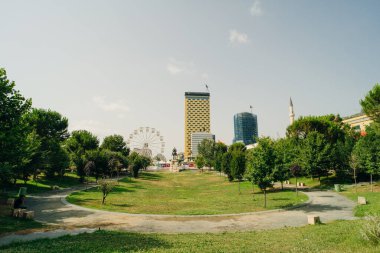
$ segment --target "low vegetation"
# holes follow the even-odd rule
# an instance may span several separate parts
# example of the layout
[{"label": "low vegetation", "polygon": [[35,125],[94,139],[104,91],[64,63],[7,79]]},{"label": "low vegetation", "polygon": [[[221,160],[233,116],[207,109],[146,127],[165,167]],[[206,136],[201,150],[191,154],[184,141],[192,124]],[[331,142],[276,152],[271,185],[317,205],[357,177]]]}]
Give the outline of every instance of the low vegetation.
[{"label": "low vegetation", "polygon": [[[57,186],[59,188],[66,188],[75,186],[79,184],[79,176],[73,173],[65,173],[63,176],[50,178],[45,176],[46,175],[41,175],[36,181],[32,180],[27,180],[26,184],[21,180],[17,180],[16,185],[8,186],[6,195],[11,197],[17,194],[20,187],[27,187],[27,193],[30,194],[42,193],[44,192],[51,191],[53,186]],[[94,182],[94,178],[87,178],[87,181]],[[4,193],[1,194],[4,195]]]},{"label": "low vegetation", "polygon": [[359,232],[364,221],[340,221],[329,224],[302,227],[298,228],[286,228],[274,230],[250,232],[232,232],[216,234],[211,233],[201,234],[146,234],[103,231],[98,231],[92,234],[83,234],[76,236],[66,236],[59,238],[50,240],[46,239],[29,242],[19,243],[15,243],[11,245],[0,247],[0,251],[5,252],[125,252],[261,252],[324,252],[328,253],[343,252],[359,252],[374,253],[380,251],[380,246],[372,244],[363,240]]},{"label": "low vegetation", "polygon": [[179,173],[168,173],[164,172],[154,173],[142,173],[138,179],[127,178],[120,181],[108,195],[106,204],[102,205],[102,194],[98,189],[94,188],[87,191],[76,192],[72,194],[67,198],[69,202],[87,207],[115,211],[134,213],[161,214],[193,215],[238,213],[249,212],[290,207],[303,202],[307,200],[307,195],[301,194],[297,197],[294,191],[288,190],[281,191],[280,189],[270,190],[267,195],[267,209],[264,209],[264,195],[256,185],[254,190],[255,194],[252,194],[252,185],[249,181],[241,182],[240,187],[240,195],[238,182],[229,182],[226,177],[222,176],[218,173],[210,172],[202,172],[187,171]]},{"label": "low vegetation", "polygon": [[360,185],[356,188],[356,190],[354,186],[347,188],[345,188],[345,190],[346,191],[342,192],[342,195],[346,196],[356,202],[357,202],[358,196],[362,196],[366,198],[367,202],[367,205],[360,205],[356,206],[355,211],[355,215],[359,217],[363,217],[370,214],[375,214],[380,215],[380,181],[373,185],[373,193],[371,190],[371,185],[367,184]]}]

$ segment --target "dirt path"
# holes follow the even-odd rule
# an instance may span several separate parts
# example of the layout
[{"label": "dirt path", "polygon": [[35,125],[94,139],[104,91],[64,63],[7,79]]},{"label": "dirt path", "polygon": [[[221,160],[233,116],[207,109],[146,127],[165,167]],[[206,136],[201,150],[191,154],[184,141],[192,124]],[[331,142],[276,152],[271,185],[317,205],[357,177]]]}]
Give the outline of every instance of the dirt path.
[{"label": "dirt path", "polygon": [[328,191],[303,192],[309,196],[309,204],[292,210],[278,210],[259,212],[244,214],[222,215],[189,216],[171,215],[152,215],[120,213],[90,209],[70,204],[65,201],[65,197],[72,192],[79,189],[76,189],[69,189],[53,193],[29,197],[27,201],[28,208],[35,211],[35,220],[52,225],[59,226],[59,230],[43,232],[36,232],[31,234],[21,235],[14,234],[1,237],[0,245],[4,245],[16,240],[32,240],[40,238],[52,238],[68,234],[77,234],[83,232],[92,232],[97,229],[111,229],[138,232],[179,233],[194,233],[234,231],[242,231],[272,229],[288,226],[296,227],[306,225],[307,223],[307,216],[312,214],[320,216],[322,222],[327,222],[335,220],[349,220],[354,219],[353,210],[355,203],[340,195],[334,192]]},{"label": "dirt path", "polygon": [[324,191],[304,192],[309,196],[310,202],[308,205],[292,210],[278,210],[245,214],[231,215],[185,216],[171,215],[149,215],[121,213],[97,210],[90,209],[70,204],[65,201],[65,196],[74,190],[67,190],[59,193],[46,195],[37,196],[29,198],[28,205],[30,209],[35,210],[35,216],[36,220],[68,229],[73,228],[99,228],[116,229],[139,232],[181,233],[194,232],[214,232],[233,231],[256,230],[279,228],[286,226],[301,226],[307,224],[307,215],[314,214],[320,216],[322,222],[327,222],[340,219],[354,219],[353,210],[355,203],[340,195],[334,192]]}]

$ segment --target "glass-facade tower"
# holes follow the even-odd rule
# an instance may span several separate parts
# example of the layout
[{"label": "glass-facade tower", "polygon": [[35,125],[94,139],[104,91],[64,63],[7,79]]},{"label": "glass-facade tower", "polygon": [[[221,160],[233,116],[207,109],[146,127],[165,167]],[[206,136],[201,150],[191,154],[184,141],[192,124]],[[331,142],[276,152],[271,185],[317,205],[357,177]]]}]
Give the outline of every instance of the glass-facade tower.
[{"label": "glass-facade tower", "polygon": [[247,112],[242,112],[244,113],[239,113],[234,115],[234,138],[233,143],[240,142],[244,143],[246,145],[256,143],[256,139],[258,136],[258,128],[257,115]]}]

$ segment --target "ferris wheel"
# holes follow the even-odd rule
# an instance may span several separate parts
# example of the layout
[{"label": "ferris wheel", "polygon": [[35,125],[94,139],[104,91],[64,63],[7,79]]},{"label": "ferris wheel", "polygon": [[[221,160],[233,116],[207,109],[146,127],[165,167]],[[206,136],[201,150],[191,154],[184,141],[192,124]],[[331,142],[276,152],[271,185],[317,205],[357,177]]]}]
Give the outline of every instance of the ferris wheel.
[{"label": "ferris wheel", "polygon": [[157,129],[149,127],[141,127],[135,130],[130,134],[128,140],[126,141],[127,145],[131,150],[151,158],[156,155],[164,153],[165,145],[164,138]]}]

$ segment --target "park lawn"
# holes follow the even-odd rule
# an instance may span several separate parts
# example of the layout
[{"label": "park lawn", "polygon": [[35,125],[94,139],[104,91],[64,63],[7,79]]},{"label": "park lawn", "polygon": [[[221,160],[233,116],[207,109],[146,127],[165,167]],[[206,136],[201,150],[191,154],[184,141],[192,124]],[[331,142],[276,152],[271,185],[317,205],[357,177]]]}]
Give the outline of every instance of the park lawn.
[{"label": "park lawn", "polygon": [[248,182],[241,182],[241,195],[238,191],[238,182],[229,182],[225,177],[213,172],[186,171],[181,173],[159,172],[148,172],[142,173],[138,179],[124,178],[119,183],[107,198],[105,206],[101,204],[102,194],[97,188],[72,193],[67,199],[71,203],[91,208],[131,213],[160,214],[190,215],[223,214],[239,213],[250,212],[290,207],[304,202],[308,199],[306,195],[302,193],[297,197],[294,191],[288,190],[281,191],[277,189],[272,191],[267,194],[267,208],[263,208],[264,202],[264,195],[256,186],[252,195],[252,184]]},{"label": "park lawn", "polygon": [[33,220],[29,220],[18,218],[11,217],[10,215],[0,215],[0,235],[7,233],[14,232],[18,232],[26,230],[31,231],[29,230],[41,229],[46,227],[46,226],[39,222]]},{"label": "park lawn", "polygon": [[359,184],[357,188],[357,193],[354,186],[350,187],[345,187],[343,192],[341,192],[341,194],[351,199],[356,202],[357,202],[357,200],[358,196],[362,196],[366,198],[367,202],[367,205],[357,205],[355,208],[355,215],[359,217],[363,217],[369,214],[376,214],[380,215],[380,181],[376,182],[378,183],[374,183],[373,188],[374,192],[371,192],[371,188],[369,184],[363,185]]},{"label": "park lawn", "polygon": [[[51,186],[57,186],[60,188],[66,188],[75,186],[80,185],[79,178],[75,173],[65,173],[63,177],[57,176],[53,178],[48,178],[44,175],[40,176],[37,181],[29,180],[25,185],[23,180],[17,180],[16,185],[7,190],[8,196],[13,197],[17,194],[20,187],[27,187],[27,193],[30,194],[43,193],[51,190]],[[89,182],[95,182],[94,178],[89,178]]]},{"label": "park lawn", "polygon": [[343,252],[348,253],[352,252],[371,253],[380,252],[380,245],[375,246],[365,241],[361,238],[360,232],[363,221],[358,220],[356,221],[339,221],[327,224],[294,228],[287,228],[263,231],[245,232],[230,232],[214,234],[213,233],[197,234],[151,234],[105,231],[100,231],[90,234],[82,234],[75,236],[66,236],[54,239],[42,239],[30,242],[18,243],[0,247],[0,252],[115,252],[227,252],[323,252],[328,253]]}]

